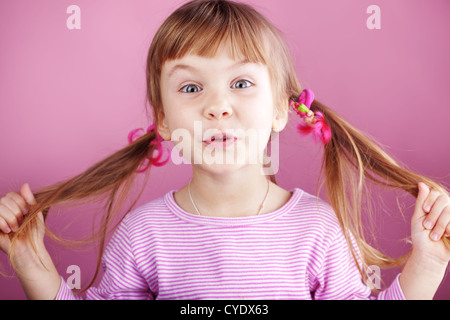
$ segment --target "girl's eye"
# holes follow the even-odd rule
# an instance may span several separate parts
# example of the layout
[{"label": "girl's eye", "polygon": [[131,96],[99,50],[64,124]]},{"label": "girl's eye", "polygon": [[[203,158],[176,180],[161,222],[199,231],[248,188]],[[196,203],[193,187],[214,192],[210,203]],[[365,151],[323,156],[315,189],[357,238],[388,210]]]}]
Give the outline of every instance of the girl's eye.
[{"label": "girl's eye", "polygon": [[232,86],[232,88],[242,89],[245,88],[249,87],[253,84],[252,83],[246,80],[239,80],[235,82]]},{"label": "girl's eye", "polygon": [[200,91],[201,90],[199,86],[191,84],[190,84],[188,85],[187,85],[182,88],[181,89],[182,92],[189,93],[195,93]]}]

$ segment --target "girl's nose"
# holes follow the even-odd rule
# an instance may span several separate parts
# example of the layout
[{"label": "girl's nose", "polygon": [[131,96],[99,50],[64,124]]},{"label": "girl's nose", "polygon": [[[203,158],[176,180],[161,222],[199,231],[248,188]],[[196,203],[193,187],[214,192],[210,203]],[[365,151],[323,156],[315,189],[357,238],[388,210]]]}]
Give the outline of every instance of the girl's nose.
[{"label": "girl's nose", "polygon": [[214,119],[218,120],[223,118],[224,117],[228,117],[232,115],[232,109],[229,103],[225,98],[217,96],[215,96],[214,99],[210,99],[204,109],[204,116],[208,119]]}]

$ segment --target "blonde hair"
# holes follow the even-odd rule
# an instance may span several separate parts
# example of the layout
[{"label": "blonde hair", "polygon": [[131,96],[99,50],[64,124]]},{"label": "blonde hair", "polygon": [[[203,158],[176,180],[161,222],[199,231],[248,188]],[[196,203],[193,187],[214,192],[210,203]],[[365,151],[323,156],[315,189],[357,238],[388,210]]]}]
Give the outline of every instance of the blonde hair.
[{"label": "blonde hair", "polygon": [[[166,61],[180,58],[187,54],[196,54],[202,56],[213,57],[220,46],[225,42],[230,43],[234,57],[241,56],[251,62],[262,63],[268,67],[273,87],[276,107],[281,112],[287,112],[289,99],[296,99],[302,90],[296,74],[288,48],[279,31],[263,16],[248,5],[224,0],[194,0],[183,5],[169,16],[158,30],[152,42],[148,53],[146,74],[147,84],[147,94],[152,110],[154,121],[158,124],[163,114],[163,108],[160,92],[161,69]],[[368,180],[384,187],[403,190],[416,197],[418,193],[418,182],[423,181],[431,187],[446,192],[445,188],[432,180],[401,167],[376,144],[326,106],[316,100],[312,103],[311,110],[322,112],[332,132],[332,139],[325,145],[322,169],[328,198],[336,214],[361,274],[364,279],[364,273],[358,262],[362,262],[363,266],[375,264],[381,267],[401,266],[405,257],[393,258],[386,256],[367,242],[362,224],[362,213],[361,202]],[[156,138],[156,133],[151,131],[74,178],[45,188],[35,194],[37,204],[30,209],[29,213],[19,229],[12,237],[13,249],[16,239],[24,234],[36,221],[37,212],[48,213],[50,207],[78,200],[106,195],[108,199],[104,221],[96,236],[100,239],[99,257],[97,263],[97,272],[88,287],[92,285],[98,272],[106,234],[113,215],[117,212],[132,187],[137,170],[143,161],[153,154],[154,148],[150,143]],[[352,237],[355,239],[361,254],[356,251],[352,244]],[[147,180],[140,193],[126,213],[130,211],[140,196]],[[57,238],[51,231],[47,229],[48,233]]]}]

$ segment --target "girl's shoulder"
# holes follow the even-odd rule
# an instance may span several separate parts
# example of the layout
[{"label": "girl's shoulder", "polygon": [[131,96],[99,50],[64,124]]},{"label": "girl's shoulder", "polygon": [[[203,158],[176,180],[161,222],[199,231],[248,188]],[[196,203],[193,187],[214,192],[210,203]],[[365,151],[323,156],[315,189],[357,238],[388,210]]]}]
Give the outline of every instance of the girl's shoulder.
[{"label": "girl's shoulder", "polygon": [[171,218],[170,210],[167,205],[165,199],[168,195],[163,195],[143,204],[132,210],[128,213],[123,220],[123,223],[125,223],[130,227],[137,227],[145,225],[154,223],[155,222],[160,223]]},{"label": "girl's shoulder", "polygon": [[318,196],[303,191],[301,198],[299,199],[286,218],[289,223],[291,228],[295,230],[304,243],[309,243],[312,247],[319,248],[329,248],[332,243],[339,237],[342,235],[342,229],[336,214],[331,205],[326,201]]},{"label": "girl's shoulder", "polygon": [[313,224],[323,226],[327,228],[327,229],[332,228],[332,229],[339,228],[339,222],[334,210],[330,204],[318,196],[314,195],[302,190],[302,194],[300,198],[291,211],[290,214],[296,217],[300,220],[309,224]]}]

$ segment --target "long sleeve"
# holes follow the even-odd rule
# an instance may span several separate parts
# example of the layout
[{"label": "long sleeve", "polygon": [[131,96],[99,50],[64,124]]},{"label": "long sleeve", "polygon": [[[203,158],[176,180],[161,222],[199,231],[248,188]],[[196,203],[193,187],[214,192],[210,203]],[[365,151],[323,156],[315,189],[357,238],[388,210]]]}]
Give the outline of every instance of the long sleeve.
[{"label": "long sleeve", "polygon": [[[335,232],[334,239],[326,251],[323,262],[318,271],[313,282],[314,290],[314,299],[332,299],[336,300],[357,299],[405,300],[405,298],[398,280],[399,274],[394,280],[388,288],[383,291],[379,292],[378,296],[374,296],[370,288],[363,283],[360,273],[353,259],[344,236],[340,229]],[[359,250],[355,251],[359,254]],[[353,245],[357,248],[354,242]]]},{"label": "long sleeve", "polygon": [[[103,299],[107,300],[118,299],[152,299],[153,295],[149,290],[147,284],[136,264],[129,235],[125,219],[113,235],[102,257],[103,277],[98,287],[92,287],[87,290],[85,295],[85,299],[94,299],[98,300]],[[83,299],[79,295],[75,295],[62,278],[60,289],[55,300],[68,300]]]}]

